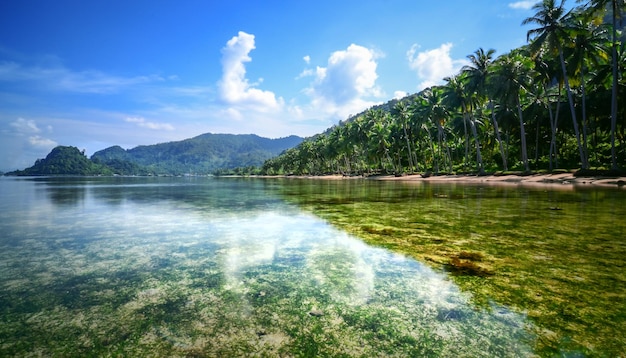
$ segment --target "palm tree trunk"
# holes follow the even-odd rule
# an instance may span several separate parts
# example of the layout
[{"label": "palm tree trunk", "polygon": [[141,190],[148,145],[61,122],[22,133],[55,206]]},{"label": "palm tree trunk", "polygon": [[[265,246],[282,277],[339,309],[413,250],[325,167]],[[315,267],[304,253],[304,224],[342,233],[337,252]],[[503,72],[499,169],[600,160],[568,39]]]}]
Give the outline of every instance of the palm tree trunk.
[{"label": "palm tree trunk", "polygon": [[565,64],[562,48],[559,43],[559,56],[565,84],[566,90],[568,97],[573,125],[574,130],[577,141],[578,148],[581,161],[581,165],[582,169],[588,169],[588,165],[585,153],[581,142],[580,133],[578,125],[572,92],[570,87]]},{"label": "palm tree trunk", "polygon": [[496,134],[496,138],[499,144],[500,151],[503,163],[503,167],[504,171],[508,171],[508,167],[507,163],[505,150],[502,142],[501,137],[495,112],[495,106],[492,101],[493,100],[489,99],[490,105],[492,111],[492,115],[491,115],[495,133]]},{"label": "palm tree trunk", "polygon": [[464,170],[467,170],[467,166],[469,161],[469,137],[467,127],[467,122],[466,113],[464,109],[463,112],[463,123],[464,127],[465,145],[465,153],[464,166]]},{"label": "palm tree trunk", "polygon": [[615,144],[615,137],[617,117],[617,107],[618,85],[617,43],[617,0],[612,0],[612,23],[613,27],[612,36],[612,89],[611,112],[611,147],[612,165],[612,169],[617,169],[617,158]]},{"label": "palm tree trunk", "polygon": [[[553,164],[553,155],[556,151],[556,121],[554,120],[554,116],[550,102],[548,98],[547,107],[548,107],[549,119],[551,130],[551,138],[549,152],[549,170],[551,171],[554,169]],[[556,157],[554,157],[554,161],[556,162]]]},{"label": "palm tree trunk", "polygon": [[477,166],[478,166],[477,170],[479,175],[483,175],[485,174],[482,157],[480,147],[480,143],[479,138],[477,132],[475,121],[472,115],[470,115],[470,125],[475,142],[477,157]]},{"label": "palm tree trunk", "polygon": [[403,129],[406,141],[408,153],[409,172],[412,173],[414,169],[413,159],[411,147],[405,123],[403,123]]},{"label": "palm tree trunk", "polygon": [[587,122],[586,99],[585,82],[584,73],[585,67],[583,63],[580,76],[581,84],[582,106],[582,124],[583,128],[582,132],[583,142],[583,147],[587,162],[589,161],[588,143],[587,133],[588,129]]},{"label": "palm tree trunk", "polygon": [[521,105],[520,99],[518,94],[516,98],[517,102],[518,115],[520,123],[521,146],[522,154],[522,159],[524,166],[526,172],[530,172],[527,153],[526,136],[522,110]]}]

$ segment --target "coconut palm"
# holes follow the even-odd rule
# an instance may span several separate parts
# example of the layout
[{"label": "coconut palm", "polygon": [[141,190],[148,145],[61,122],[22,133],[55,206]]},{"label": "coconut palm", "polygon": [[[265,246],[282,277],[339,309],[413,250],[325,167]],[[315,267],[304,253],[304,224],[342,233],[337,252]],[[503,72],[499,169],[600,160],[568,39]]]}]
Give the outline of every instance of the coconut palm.
[{"label": "coconut palm", "polygon": [[530,81],[531,69],[532,65],[529,59],[519,53],[514,52],[507,55],[502,56],[497,60],[494,73],[495,93],[501,100],[502,104],[513,102],[517,110],[517,115],[519,120],[522,161],[526,172],[530,171],[529,167],[527,151],[525,126],[524,123],[521,97],[523,91],[527,91],[527,88]]},{"label": "coconut palm", "polygon": [[470,88],[482,98],[487,98],[491,112],[491,118],[503,163],[503,167],[505,171],[508,169],[504,147],[502,142],[498,124],[495,113],[495,106],[492,99],[487,90],[487,83],[492,68],[493,58],[495,51],[494,49],[489,49],[486,53],[483,48],[480,48],[473,53],[467,56],[470,61],[470,64],[462,68],[462,71],[467,74],[470,82],[469,84]]},{"label": "coconut palm", "polygon": [[522,24],[536,24],[540,27],[527,31],[527,38],[531,43],[531,50],[535,53],[539,53],[542,47],[546,47],[551,50],[556,50],[560,61],[563,74],[563,78],[568,98],[573,125],[574,130],[577,141],[582,169],[588,169],[588,164],[587,157],[582,144],[574,103],[573,95],[568,78],[562,43],[571,34],[571,29],[568,25],[567,20],[571,12],[566,11],[564,6],[565,0],[561,0],[560,4],[556,6],[556,0],[543,0],[532,7],[536,11],[535,15],[524,20]]},{"label": "coconut palm", "polygon": [[606,39],[606,31],[604,26],[595,26],[592,22],[588,15],[582,12],[577,12],[572,17],[572,26],[574,30],[573,45],[571,50],[570,63],[576,65],[575,71],[578,72],[581,91],[582,101],[582,106],[583,144],[586,153],[588,148],[587,137],[587,109],[586,86],[586,78],[589,66],[597,67],[600,59],[605,60],[607,52],[605,47]]},{"label": "coconut palm", "polygon": [[[426,118],[436,127],[439,153],[439,158],[443,157],[444,165],[448,165],[449,172],[452,172],[452,166],[450,150],[446,142],[446,131],[444,127],[449,115],[448,110],[443,103],[443,89],[440,87],[432,87],[423,91],[421,95],[422,107],[422,115]],[[438,159],[435,159],[435,170],[438,174]]]},{"label": "coconut palm", "polygon": [[466,139],[466,162],[467,160],[469,139],[468,141],[467,129],[465,123],[469,122],[476,148],[477,164],[477,170],[480,175],[484,174],[484,168],[480,146],[480,142],[476,127],[476,123],[473,112],[477,98],[474,92],[469,89],[467,85],[468,81],[467,77],[463,73],[457,76],[443,78],[447,82],[443,89],[444,99],[449,106],[455,108],[460,108],[463,119]]},{"label": "coconut palm", "polygon": [[402,128],[404,138],[406,142],[407,156],[409,168],[409,172],[413,172],[413,170],[417,167],[417,163],[414,164],[413,151],[411,142],[412,142],[409,134],[410,130],[410,124],[412,117],[411,109],[405,101],[400,101],[394,106],[394,110],[397,115],[396,117],[399,124]]},{"label": "coconut palm", "polygon": [[[611,47],[612,79],[611,112],[611,147],[612,169],[617,169],[617,158],[615,146],[615,137],[617,117],[618,107],[618,60],[618,43],[617,34],[618,30],[617,21],[618,16],[620,17],[626,6],[626,1],[622,0],[589,0],[586,5],[593,11],[603,12],[610,4],[612,31]],[[578,0],[578,2],[582,2],[584,0]]]},{"label": "coconut palm", "polygon": [[[551,171],[558,166],[558,156],[556,139],[558,130],[558,121],[560,109],[560,102],[562,86],[558,72],[560,72],[555,70],[555,66],[549,62],[555,60],[548,56],[538,56],[534,58],[534,66],[536,75],[535,82],[544,86],[541,92],[544,96],[540,100],[548,110],[551,135],[549,150],[549,170]],[[556,111],[552,110],[553,99],[556,99]]]}]

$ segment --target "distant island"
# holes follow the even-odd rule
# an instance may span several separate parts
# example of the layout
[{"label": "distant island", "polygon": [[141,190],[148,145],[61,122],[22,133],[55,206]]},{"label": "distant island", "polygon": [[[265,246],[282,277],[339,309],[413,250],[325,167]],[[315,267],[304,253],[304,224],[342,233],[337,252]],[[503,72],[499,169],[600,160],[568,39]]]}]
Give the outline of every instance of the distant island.
[{"label": "distant island", "polygon": [[190,139],[137,147],[126,150],[117,145],[98,151],[89,158],[77,148],[72,146],[57,146],[43,159],[38,159],[32,167],[7,173],[4,175],[25,176],[50,175],[177,175],[236,174],[244,168],[259,167],[268,159],[276,156],[302,142],[303,138],[296,136],[274,139],[264,138],[253,134],[247,135],[219,134],[206,133]]}]

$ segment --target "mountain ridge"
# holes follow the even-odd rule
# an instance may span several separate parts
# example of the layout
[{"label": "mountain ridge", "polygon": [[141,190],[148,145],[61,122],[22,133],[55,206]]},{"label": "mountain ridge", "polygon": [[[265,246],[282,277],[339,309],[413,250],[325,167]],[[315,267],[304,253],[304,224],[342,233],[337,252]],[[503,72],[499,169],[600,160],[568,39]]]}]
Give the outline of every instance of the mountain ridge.
[{"label": "mountain ridge", "polygon": [[[257,167],[262,165],[264,161],[294,147],[303,141],[302,137],[293,135],[275,139],[262,137],[255,134],[222,134],[206,133],[184,140],[137,146],[128,150],[116,145],[98,151],[88,158],[76,148],[69,146],[56,146],[45,159],[38,159],[32,167],[7,173],[7,175],[160,175],[207,174],[244,167]],[[79,161],[81,166],[73,165]]]}]

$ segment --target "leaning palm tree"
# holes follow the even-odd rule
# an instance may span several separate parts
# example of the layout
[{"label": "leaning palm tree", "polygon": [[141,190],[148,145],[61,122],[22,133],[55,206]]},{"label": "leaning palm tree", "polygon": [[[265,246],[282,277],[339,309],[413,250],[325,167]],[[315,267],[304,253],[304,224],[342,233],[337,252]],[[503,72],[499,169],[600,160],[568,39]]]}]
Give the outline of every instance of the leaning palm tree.
[{"label": "leaning palm tree", "polygon": [[[610,4],[612,25],[612,42],[611,47],[612,69],[612,85],[611,108],[611,145],[612,169],[617,169],[617,158],[615,146],[615,138],[617,117],[618,105],[618,50],[619,42],[617,38],[618,27],[617,24],[617,19],[626,8],[626,2],[623,0],[589,0],[587,5],[593,12],[603,12]],[[578,2],[582,2],[585,0],[578,0]]]},{"label": "leaning palm tree", "polygon": [[574,103],[573,94],[569,83],[563,49],[563,40],[569,37],[570,28],[567,25],[566,19],[570,16],[571,11],[567,12],[564,6],[565,0],[561,0],[560,5],[556,6],[556,0],[543,0],[532,7],[536,11],[535,15],[524,20],[522,24],[536,24],[540,27],[527,31],[527,38],[531,43],[531,51],[538,54],[543,46],[556,51],[560,60],[563,78],[568,98],[574,130],[578,146],[582,169],[588,169],[588,160],[582,144]]},{"label": "leaning palm tree", "polygon": [[595,26],[586,13],[575,13],[571,20],[575,33],[573,40],[572,52],[570,57],[570,63],[575,65],[579,78],[582,100],[582,105],[583,145],[586,152],[588,147],[587,134],[587,110],[586,87],[586,79],[588,68],[592,68],[597,66],[601,59],[606,61],[606,31],[604,26]]}]

